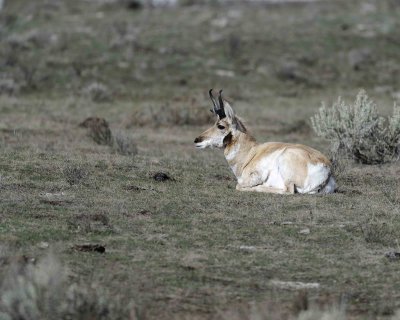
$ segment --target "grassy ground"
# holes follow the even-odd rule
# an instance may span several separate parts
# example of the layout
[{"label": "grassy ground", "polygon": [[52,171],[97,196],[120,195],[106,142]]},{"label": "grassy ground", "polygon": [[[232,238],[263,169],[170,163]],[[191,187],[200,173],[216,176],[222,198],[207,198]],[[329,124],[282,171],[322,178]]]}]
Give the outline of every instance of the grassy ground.
[{"label": "grassy ground", "polygon": [[[51,252],[68,268],[68,281],[97,284],[122,301],[134,303],[139,318],[232,318],[242,318],[257,306],[264,317],[286,318],[296,313],[300,290],[284,288],[278,281],[296,281],[321,284],[319,288],[306,290],[309,301],[318,306],[343,305],[350,319],[388,319],[400,308],[400,262],[385,258],[386,251],[400,251],[400,169],[397,163],[368,167],[349,163],[338,175],[339,193],[325,196],[286,196],[236,192],[234,178],[219,150],[198,151],[193,148],[193,139],[209,125],[207,90],[212,87],[223,89],[259,141],[288,141],[308,144],[328,153],[330,143],[316,138],[309,126],[309,119],[323,100],[329,103],[341,95],[352,100],[359,87],[364,87],[375,100],[384,114],[390,109],[400,86],[399,5],[396,1],[343,2],[334,1],[297,5],[253,6],[236,4],[228,6],[202,5],[160,9],[129,10],[119,3],[98,5],[93,1],[43,1],[28,4],[24,1],[9,1],[0,15],[0,215],[0,243],[5,247],[3,256],[24,256],[39,259]],[[122,155],[109,146],[96,144],[79,124],[89,116],[105,117],[113,130],[132,134],[139,153],[134,156]],[[106,254],[81,252],[70,248],[86,242],[106,246]],[[152,176],[159,171],[166,172],[173,180],[158,182]],[[0,271],[3,276],[10,265],[3,258]]]}]

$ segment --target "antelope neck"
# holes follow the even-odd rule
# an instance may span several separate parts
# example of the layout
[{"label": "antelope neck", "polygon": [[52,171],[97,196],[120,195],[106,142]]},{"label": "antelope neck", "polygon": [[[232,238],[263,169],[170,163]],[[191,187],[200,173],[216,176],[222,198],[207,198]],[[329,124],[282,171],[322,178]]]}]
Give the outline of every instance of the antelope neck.
[{"label": "antelope neck", "polygon": [[251,150],[256,144],[255,139],[249,134],[238,131],[235,135],[232,135],[231,139],[226,145],[224,149],[224,154],[227,161],[232,170],[236,177],[240,176],[241,172],[248,161],[247,160]]}]

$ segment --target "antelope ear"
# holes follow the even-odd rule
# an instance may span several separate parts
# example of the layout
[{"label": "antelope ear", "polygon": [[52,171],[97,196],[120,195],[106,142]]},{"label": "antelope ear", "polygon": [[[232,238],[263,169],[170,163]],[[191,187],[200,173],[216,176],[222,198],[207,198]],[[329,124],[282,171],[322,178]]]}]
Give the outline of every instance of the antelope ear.
[{"label": "antelope ear", "polygon": [[229,120],[230,119],[233,123],[235,118],[235,116],[236,118],[235,113],[233,109],[229,103],[225,100],[224,101],[224,109],[225,113]]},{"label": "antelope ear", "polygon": [[242,131],[240,132],[246,133],[247,131],[247,130],[243,123],[240,119],[235,116],[234,120],[233,122],[237,130]]},{"label": "antelope ear", "polygon": [[247,130],[246,128],[240,119],[237,117],[236,116],[235,112],[229,103],[225,100],[224,101],[224,107],[225,113],[227,117],[234,127],[237,130],[245,133]]}]

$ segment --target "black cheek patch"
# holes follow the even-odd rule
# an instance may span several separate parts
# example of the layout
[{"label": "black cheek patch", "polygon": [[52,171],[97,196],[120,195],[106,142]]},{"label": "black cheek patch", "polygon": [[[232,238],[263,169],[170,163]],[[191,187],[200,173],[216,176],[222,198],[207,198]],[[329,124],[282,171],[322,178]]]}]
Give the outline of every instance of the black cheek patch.
[{"label": "black cheek patch", "polygon": [[223,142],[223,146],[225,147],[231,143],[232,139],[232,133],[229,133],[228,135],[224,137]]}]

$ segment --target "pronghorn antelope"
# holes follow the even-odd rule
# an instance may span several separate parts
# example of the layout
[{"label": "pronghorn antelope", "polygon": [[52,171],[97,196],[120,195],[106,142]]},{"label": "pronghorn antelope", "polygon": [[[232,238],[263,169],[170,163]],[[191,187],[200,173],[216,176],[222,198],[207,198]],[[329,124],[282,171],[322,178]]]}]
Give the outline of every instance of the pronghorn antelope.
[{"label": "pronghorn antelope", "polygon": [[241,120],[236,116],[234,111],[228,102],[222,98],[222,89],[219,93],[218,103],[214,97],[211,89],[209,94],[213,104],[212,112],[219,117],[216,123],[193,141],[197,148],[215,147],[224,149],[224,155],[237,179],[236,189],[242,191],[254,191],[272,193],[306,193],[310,194],[321,193],[332,193],[335,189],[335,181],[332,176],[331,163],[322,153],[306,145],[275,142],[270,142],[258,144],[252,135],[250,135]]}]

